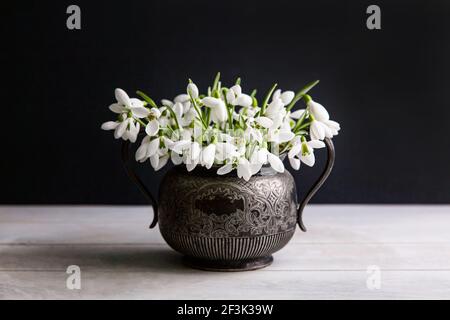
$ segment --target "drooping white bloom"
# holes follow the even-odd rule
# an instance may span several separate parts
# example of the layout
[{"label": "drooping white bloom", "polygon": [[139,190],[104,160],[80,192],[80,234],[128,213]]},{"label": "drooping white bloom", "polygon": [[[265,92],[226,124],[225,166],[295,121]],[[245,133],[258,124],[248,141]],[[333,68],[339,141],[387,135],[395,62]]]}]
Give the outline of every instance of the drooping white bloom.
[{"label": "drooping white bloom", "polygon": [[227,120],[227,112],[226,107],[224,101],[218,98],[210,97],[206,97],[202,99],[202,103],[207,107],[211,108],[212,120],[215,122],[223,122]]},{"label": "drooping white bloom", "polygon": [[145,108],[143,103],[141,100],[134,98],[130,98],[124,90],[117,88],[115,91],[115,95],[117,103],[112,104],[108,107],[112,112],[120,114],[131,112],[134,117],[139,118],[143,118],[149,115],[149,109]]},{"label": "drooping white bloom", "polygon": [[[135,157],[138,162],[149,161],[155,170],[159,170],[170,160],[176,165],[184,164],[189,172],[200,166],[210,169],[216,164],[220,166],[217,175],[229,174],[234,170],[237,176],[248,181],[265,166],[269,166],[277,172],[284,172],[284,164],[275,150],[282,147],[283,153],[287,152],[289,161],[294,169],[299,169],[301,161],[311,167],[315,162],[314,149],[324,147],[323,139],[337,135],[340,129],[340,124],[330,119],[327,110],[309,96],[305,94],[306,109],[291,111],[285,107],[294,101],[295,92],[277,90],[273,93],[271,101],[264,109],[256,104],[258,100],[243,92],[240,85],[234,85],[226,91],[220,82],[215,82],[214,91],[208,90],[207,96],[201,95],[197,86],[191,80],[186,89],[186,93],[179,94],[173,100],[161,99],[161,106],[155,106],[154,102],[143,95],[148,104],[136,99],[130,98],[122,89],[116,89],[115,94],[117,102],[110,106],[110,110],[118,114],[117,120],[103,123],[101,128],[105,130],[114,130],[114,137],[135,142],[141,128],[145,124],[145,136],[136,152]],[[306,142],[308,135],[311,140]],[[296,122],[301,119],[301,123]]]},{"label": "drooping white bloom", "polygon": [[309,166],[313,166],[315,163],[314,149],[322,148],[326,146],[323,141],[317,140],[313,140],[309,141],[303,140],[305,141],[297,141],[288,153],[288,158],[291,165],[297,171],[300,167],[301,162],[302,162]]},{"label": "drooping white bloom", "polygon": [[321,122],[328,121],[329,119],[329,114],[327,110],[320,104],[310,99],[307,103],[307,105],[309,112],[313,115],[315,119]]},{"label": "drooping white bloom", "polygon": [[149,116],[148,116],[150,120],[147,125],[145,129],[145,132],[150,136],[154,136],[158,133],[160,126],[158,119],[159,119],[161,115],[161,111],[159,109],[153,108],[150,111]]},{"label": "drooping white bloom", "polygon": [[235,85],[229,89],[226,94],[226,99],[228,103],[234,106],[250,107],[252,104],[253,100],[250,95],[244,94],[242,93],[242,89],[239,85]]},{"label": "drooping white bloom", "polygon": [[199,92],[198,87],[192,82],[188,84],[187,89],[187,93],[190,94],[193,99],[197,99],[199,96]]},{"label": "drooping white bloom", "polygon": [[295,93],[292,91],[286,91],[282,92],[281,89],[277,89],[273,94],[272,97],[272,101],[279,99],[283,102],[284,105],[288,105],[293,99],[295,97]]},{"label": "drooping white bloom", "polygon": [[201,164],[207,168],[208,169],[210,169],[214,163],[216,150],[216,145],[212,143],[211,144],[205,147],[201,152]]}]

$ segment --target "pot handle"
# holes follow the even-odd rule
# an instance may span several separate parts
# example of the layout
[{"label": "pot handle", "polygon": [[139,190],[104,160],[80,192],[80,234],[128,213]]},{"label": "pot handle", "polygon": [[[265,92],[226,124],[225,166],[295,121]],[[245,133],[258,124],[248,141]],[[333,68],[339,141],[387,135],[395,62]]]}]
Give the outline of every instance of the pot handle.
[{"label": "pot handle", "polygon": [[297,222],[299,226],[302,231],[306,232],[307,230],[303,222],[302,217],[303,211],[305,207],[314,195],[323,184],[330,174],[332,170],[334,164],[335,158],[335,151],[333,141],[329,138],[324,138],[324,142],[327,148],[327,162],[324,170],[319,178],[313,185],[309,191],[307,192],[306,196],[303,200],[299,205],[297,212]]},{"label": "pot handle", "polygon": [[156,200],[142,181],[131,167],[129,162],[130,146],[130,141],[123,141],[121,151],[122,161],[125,169],[130,179],[137,185],[140,190],[150,203],[153,209],[154,216],[152,222],[149,227],[150,229],[155,227],[158,221],[158,204]]}]

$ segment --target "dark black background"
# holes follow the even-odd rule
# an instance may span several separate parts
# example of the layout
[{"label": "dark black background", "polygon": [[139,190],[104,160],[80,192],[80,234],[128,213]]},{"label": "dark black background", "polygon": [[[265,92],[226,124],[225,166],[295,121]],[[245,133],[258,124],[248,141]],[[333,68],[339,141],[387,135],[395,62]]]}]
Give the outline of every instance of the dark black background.
[{"label": "dark black background", "polygon": [[[334,140],[337,152],[335,171],[313,201],[321,203],[450,203],[450,176],[449,109],[447,98],[449,87],[449,26],[450,3],[446,1],[257,1],[139,1],[120,1],[11,1],[2,8],[2,117],[1,180],[0,203],[90,203],[107,204],[145,203],[143,198],[125,175],[119,157],[120,144],[110,133],[99,130],[101,123],[113,118],[107,107],[114,101],[113,88],[120,87],[131,93],[137,89],[146,90],[154,99],[169,98],[185,90],[187,78],[191,78],[203,89],[211,83],[216,72],[221,70],[225,83],[241,75],[245,91],[257,88],[264,93],[276,80],[283,89],[298,89],[311,80],[320,79],[321,83],[311,94],[327,107],[333,119],[341,123],[342,131]],[[319,161],[313,169],[304,167],[297,174],[297,183],[302,192],[319,173],[324,163],[325,151],[318,151]],[[82,12],[82,31],[69,31],[66,27],[66,7],[71,4],[80,5]],[[382,9],[382,30],[369,31],[366,27],[366,7],[377,3]],[[148,162],[139,168],[155,192],[164,170],[155,174]]]}]

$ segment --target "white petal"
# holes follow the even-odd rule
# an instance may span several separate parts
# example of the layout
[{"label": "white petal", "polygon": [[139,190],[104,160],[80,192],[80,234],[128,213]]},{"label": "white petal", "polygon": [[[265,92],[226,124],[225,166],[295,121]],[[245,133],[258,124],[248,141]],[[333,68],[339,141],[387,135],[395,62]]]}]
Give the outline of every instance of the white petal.
[{"label": "white petal", "polygon": [[183,115],[184,109],[183,104],[179,102],[178,102],[173,106],[173,110],[177,117],[177,119],[181,119],[182,115]]},{"label": "white petal", "polygon": [[155,138],[157,139],[154,139],[149,143],[146,156],[149,157],[153,156],[153,155],[157,154],[157,152],[159,148],[160,142],[159,138]]},{"label": "white petal", "polygon": [[290,116],[293,119],[300,119],[303,115],[303,113],[307,110],[303,109],[298,109],[300,110],[297,110],[291,113]]},{"label": "white petal", "polygon": [[329,120],[329,115],[326,109],[320,104],[311,100],[307,104],[308,107],[310,112],[312,113],[316,120],[321,121],[325,121]]},{"label": "white petal", "polygon": [[282,162],[279,158],[279,157],[269,152],[268,155],[268,160],[272,168],[276,171],[281,173],[284,172],[284,166]]},{"label": "white petal", "polygon": [[119,104],[115,103],[109,106],[109,108],[112,112],[120,114],[126,112],[127,108]]},{"label": "white petal", "polygon": [[238,98],[234,101],[234,105],[246,107],[250,107],[252,104],[252,99],[249,95],[243,94],[242,94],[237,97]]},{"label": "white petal", "polygon": [[311,167],[315,164],[315,157],[313,152],[311,152],[307,155],[301,155],[301,161],[307,165]]},{"label": "white petal", "polygon": [[163,99],[162,98],[161,103],[164,106],[171,107],[175,104],[173,102],[167,99]]},{"label": "white petal", "polygon": [[223,175],[227,174],[232,171],[233,167],[232,169],[232,165],[233,164],[230,163],[226,164],[218,169],[217,172],[218,175]]},{"label": "white petal", "polygon": [[182,158],[179,154],[175,152],[171,152],[171,159],[174,165],[177,165],[181,164],[183,159]]},{"label": "white petal", "polygon": [[234,91],[230,90],[228,90],[226,94],[226,99],[228,104],[234,104],[235,96],[235,95]]},{"label": "white petal", "polygon": [[273,122],[270,118],[261,116],[259,118],[258,116],[255,120],[258,124],[265,128],[270,128],[273,124]]},{"label": "white petal", "polygon": [[130,142],[135,143],[137,139],[138,134],[140,129],[140,124],[138,123],[130,122],[130,126],[128,135]]},{"label": "white petal", "polygon": [[242,157],[239,161],[239,163],[237,169],[237,174],[239,178],[245,178],[243,179],[247,181],[250,179],[251,175],[250,164],[247,159],[243,158]]},{"label": "white petal", "polygon": [[153,169],[156,171],[160,170],[163,167],[167,164],[169,157],[169,155],[167,154],[159,158],[159,162],[157,166]]},{"label": "white petal", "polygon": [[325,132],[325,137],[330,138],[334,137],[333,136],[333,133],[331,128],[330,128],[324,124],[323,123],[323,127]]},{"label": "white petal", "polygon": [[155,108],[151,108],[150,111],[150,112],[154,117],[159,118],[161,115],[161,111],[159,109]]},{"label": "white petal", "polygon": [[300,153],[301,149],[301,144],[297,144],[295,145],[291,148],[291,149],[288,154],[288,158],[293,158]]},{"label": "white petal", "polygon": [[198,160],[201,152],[201,148],[199,144],[200,143],[193,141],[195,142],[192,142],[190,149],[191,160]]},{"label": "white petal", "polygon": [[197,99],[199,95],[199,91],[197,87],[194,83],[189,83],[187,87],[187,92],[191,94],[192,98]]},{"label": "white petal", "polygon": [[158,133],[159,129],[159,122],[156,120],[151,120],[147,125],[145,129],[145,132],[150,136],[154,136]]},{"label": "white petal", "polygon": [[291,166],[294,170],[299,170],[301,162],[299,159],[294,157],[292,158],[289,157],[289,161]]},{"label": "white petal", "polygon": [[211,108],[215,108],[219,106],[221,105],[219,104],[223,104],[223,101],[220,99],[212,97],[205,97],[202,99],[202,103],[207,107]]},{"label": "white petal", "polygon": [[308,141],[307,144],[311,147],[315,149],[317,149],[325,147],[325,143],[323,141],[317,140],[310,140],[312,141]]},{"label": "white petal", "polygon": [[146,160],[146,156],[148,148],[148,144],[143,143],[137,150],[135,154],[135,157],[136,161],[143,161],[145,158]]},{"label": "white petal", "polygon": [[171,149],[175,152],[179,154],[180,154],[190,146],[191,142],[187,140],[181,140],[176,142],[175,142]]},{"label": "white petal", "polygon": [[125,91],[119,88],[118,88],[116,89],[115,90],[115,97],[118,102],[123,105],[128,107],[132,105],[131,101],[129,97]]},{"label": "white petal", "polygon": [[174,102],[176,103],[178,102],[182,103],[190,100],[190,98],[188,94],[181,94],[179,95],[174,98]]},{"label": "white petal", "polygon": [[153,168],[156,169],[158,167],[159,163],[159,156],[158,154],[154,154],[154,155],[150,157],[150,162]]},{"label": "white petal", "polygon": [[187,163],[186,164],[187,171],[189,172],[193,170],[194,170],[198,163],[198,159],[196,159],[193,161],[188,159]]},{"label": "white petal", "polygon": [[296,94],[292,91],[286,91],[282,93],[280,97],[284,105],[288,105],[293,99],[295,95]]},{"label": "white petal", "polygon": [[281,89],[276,89],[278,90],[275,90],[272,96],[272,101],[274,101],[280,99],[281,95]]},{"label": "white petal", "polygon": [[311,124],[310,127],[310,135],[312,140],[323,140],[325,137],[325,129],[323,128],[323,124],[319,122],[314,120]]},{"label": "white petal", "polygon": [[242,91],[242,90],[241,86],[236,84],[236,85],[233,86],[229,89],[232,90],[234,92],[235,96],[237,96],[241,95]]},{"label": "white petal", "polygon": [[114,137],[117,139],[123,136],[126,130],[128,125],[128,121],[122,121],[117,127],[114,134]]},{"label": "white petal", "polygon": [[150,113],[150,111],[146,108],[142,106],[140,107],[132,107],[130,108],[133,115],[138,118],[142,118],[147,117]]},{"label": "white petal", "polygon": [[214,162],[215,158],[216,145],[214,144],[210,144],[202,150],[202,161],[206,168],[209,170]]},{"label": "white petal", "polygon": [[324,122],[327,126],[331,128],[336,130],[340,130],[340,124],[337,122],[332,120],[328,120]]},{"label": "white petal", "polygon": [[116,128],[119,124],[119,122],[111,121],[107,121],[109,122],[106,122],[101,125],[101,129],[104,130],[112,130],[116,129]]},{"label": "white petal", "polygon": [[275,99],[277,100],[272,101],[268,106],[265,114],[272,118],[273,117],[278,113],[281,108],[283,108],[283,104],[281,99]]},{"label": "white petal", "polygon": [[278,143],[288,142],[288,141],[292,140],[295,136],[295,134],[289,130],[280,130],[279,132],[278,139]]}]

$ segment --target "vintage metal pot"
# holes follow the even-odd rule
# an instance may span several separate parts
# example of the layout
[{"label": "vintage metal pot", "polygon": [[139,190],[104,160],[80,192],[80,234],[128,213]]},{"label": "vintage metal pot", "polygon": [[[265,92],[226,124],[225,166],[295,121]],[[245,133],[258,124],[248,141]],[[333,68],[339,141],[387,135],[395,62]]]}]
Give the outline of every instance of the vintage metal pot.
[{"label": "vintage metal pot", "polygon": [[128,174],[152,204],[155,217],[149,228],[155,227],[158,222],[162,236],[173,249],[183,254],[185,263],[194,268],[218,271],[231,271],[252,270],[268,266],[273,260],[272,254],[285,246],[292,237],[298,223],[302,231],[306,231],[302,218],[303,209],[331,172],[335,156],[331,139],[325,139],[328,152],[328,158],[325,170],[300,203],[297,202],[297,193],[293,176],[286,170],[282,174],[265,167],[248,181],[238,178],[234,172],[224,176],[218,176],[215,170],[209,170],[200,167],[188,173],[184,166],[175,166],[167,173],[160,185],[158,202],[128,164],[129,150],[129,142],[123,142],[122,157]]}]

